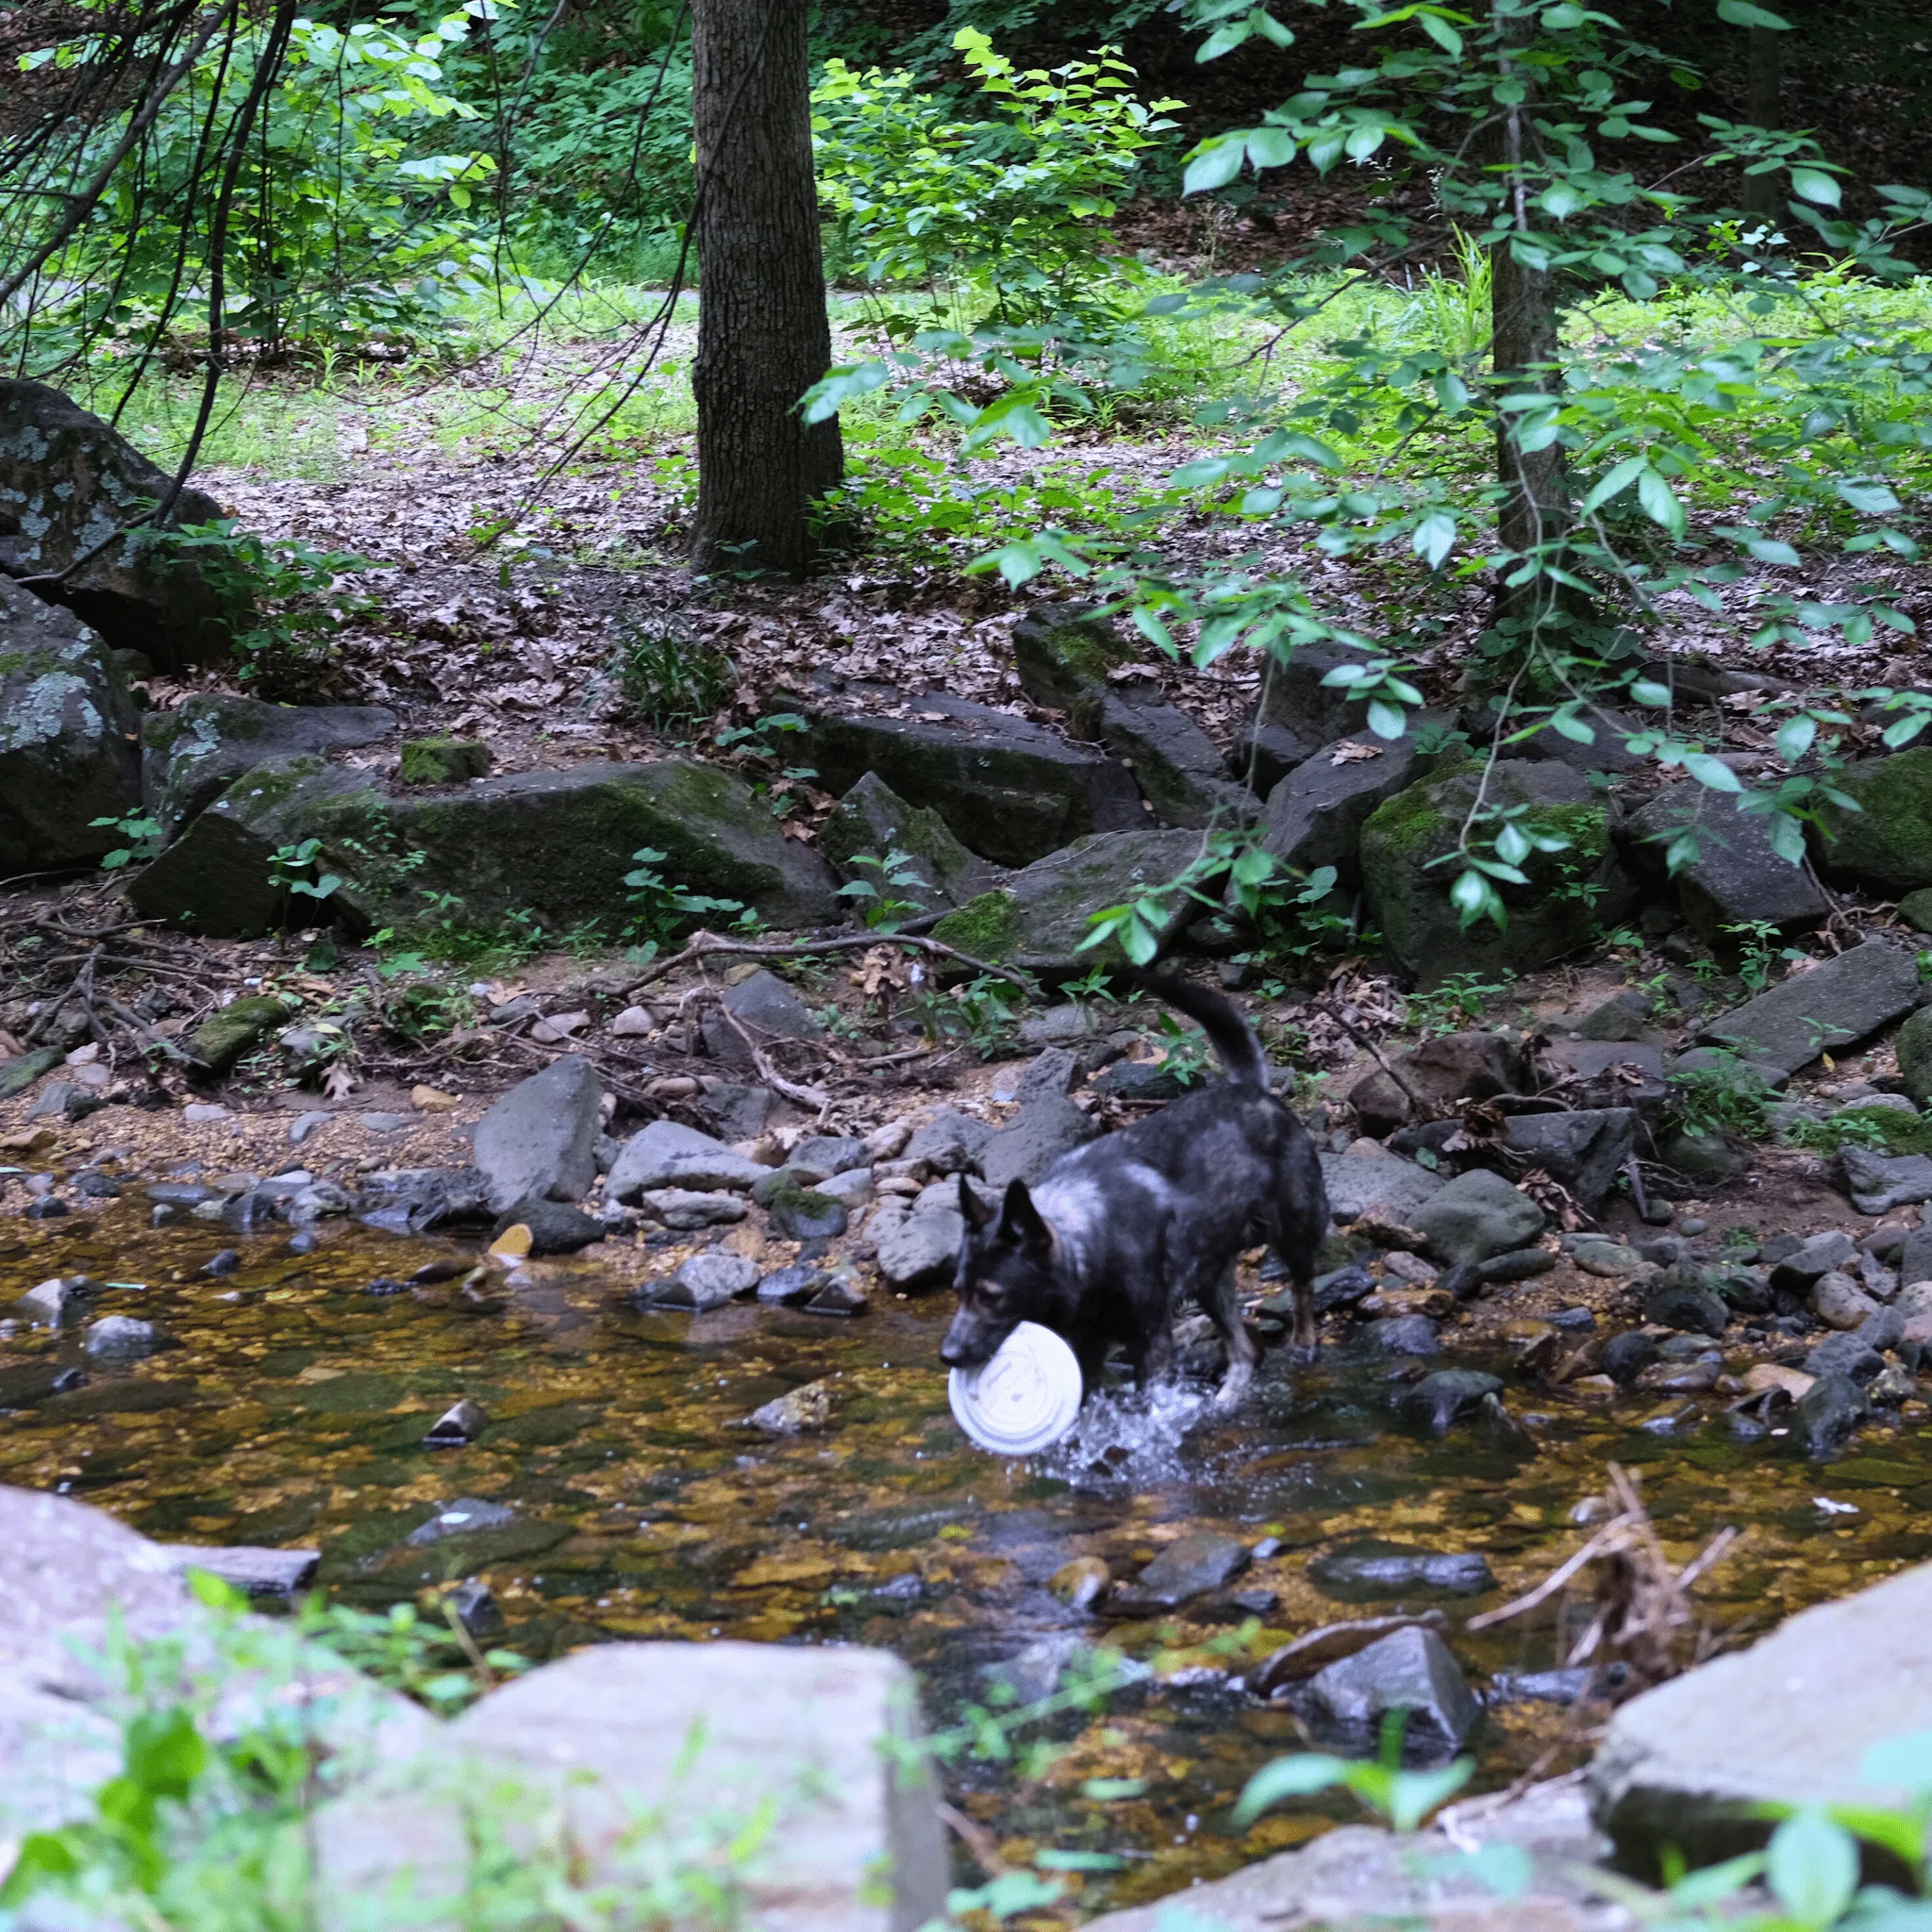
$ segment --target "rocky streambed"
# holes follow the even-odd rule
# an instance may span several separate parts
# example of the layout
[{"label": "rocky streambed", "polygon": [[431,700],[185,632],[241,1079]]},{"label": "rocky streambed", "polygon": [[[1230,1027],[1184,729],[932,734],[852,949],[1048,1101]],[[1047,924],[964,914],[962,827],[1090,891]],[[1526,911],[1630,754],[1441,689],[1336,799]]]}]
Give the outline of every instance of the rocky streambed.
[{"label": "rocky streambed", "polygon": [[[1142,1403],[1117,1391],[1093,1404],[1073,1440],[1028,1462],[1001,1463],[968,1445],[947,1414],[937,1350],[951,1297],[870,1285],[865,1313],[838,1315],[751,1297],[678,1309],[652,1304],[699,1254],[759,1279],[838,1262],[758,1225],[608,1236],[576,1254],[473,1271],[484,1236],[382,1232],[343,1214],[238,1232],[237,1180],[208,1164],[161,1183],[128,1182],[95,1212],[5,1224],[5,1299],[49,1280],[96,1283],[45,1326],[18,1312],[0,1351],[0,1482],[89,1499],[163,1541],[316,1549],[323,1589],[371,1605],[454,1585],[466,1618],[536,1657],[614,1638],[877,1644],[914,1665],[935,1729],[1005,1682],[1022,1701],[1047,1694],[1091,1645],[1111,1643],[1149,1670],[1101,1710],[1051,1721],[1064,1753],[1040,1778],[964,1759],[947,1774],[954,1798],[1014,1857],[1044,1844],[1122,1853],[1124,1873],[1089,1883],[1083,1904],[1133,1904],[1327,1829],[1345,1809],[1307,1800],[1235,1835],[1226,1807],[1254,1768],[1346,1714],[1310,1702],[1308,1679],[1261,1674],[1277,1648],[1332,1623],[1432,1610],[1474,1700],[1439,1699],[1447,1738],[1466,1736],[1492,1787],[1543,1759],[1569,1718],[1562,1633],[1547,1615],[1466,1634],[1464,1620],[1526,1591],[1575,1547],[1611,1461],[1638,1471],[1670,1552],[1683,1561],[1725,1524],[1751,1532],[1701,1594],[1713,1624],[1756,1630],[1932,1554],[1932,1429],[1915,1397],[1836,1463],[1813,1463],[1787,1423],[1762,1424],[1713,1391],[1746,1344],[1649,1324],[1654,1374],[1579,1391],[1548,1378],[1548,1348],[1631,1331],[1624,1260],[1550,1241],[1546,1271],[1431,1317],[1436,1352],[1417,1358],[1417,1315],[1333,1307],[1320,1362],[1300,1370],[1271,1350],[1254,1397],[1231,1418],[1205,1410],[1206,1376]],[[1417,1410],[1418,1372],[1465,1376],[1478,1399],[1440,1435]],[[1354,1262],[1389,1309],[1425,1294],[1403,1248]],[[1269,1284],[1243,1274],[1265,1333]],[[1766,1209],[1764,1237],[1797,1203]]]}]

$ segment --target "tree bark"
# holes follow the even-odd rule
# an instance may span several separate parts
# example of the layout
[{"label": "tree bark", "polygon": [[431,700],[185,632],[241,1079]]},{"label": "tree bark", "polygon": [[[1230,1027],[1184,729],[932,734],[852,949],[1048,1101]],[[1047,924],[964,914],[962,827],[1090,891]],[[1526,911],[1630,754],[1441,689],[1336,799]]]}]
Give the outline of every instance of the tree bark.
[{"label": "tree bark", "polygon": [[[1779,30],[1758,26],[1748,29],[1747,122],[1773,130],[1779,125],[1781,108],[1781,36]],[[1747,214],[1767,221],[1775,221],[1780,213],[1780,174],[1771,173],[1745,176],[1743,203]]]},{"label": "tree bark", "polygon": [[811,144],[806,0],[695,0],[692,16],[693,106],[696,155],[695,242],[700,272],[698,348],[693,369],[700,482],[692,560],[699,570],[747,569],[798,575],[811,561],[810,505],[842,476],[842,450],[836,418],[808,427],[797,408],[802,392],[827,374],[831,354]]},{"label": "tree bark", "polygon": [[[1492,376],[1497,395],[1557,391],[1557,310],[1551,273],[1518,262],[1506,238],[1491,247]],[[1505,492],[1498,515],[1499,548],[1526,554],[1566,535],[1574,520],[1563,450],[1557,443],[1528,451],[1521,443],[1522,414],[1498,414],[1496,430],[1497,472]],[[1532,228],[1524,173],[1524,139],[1535,104],[1529,100],[1504,110],[1495,143],[1507,219],[1513,232],[1527,233]],[[1497,618],[1537,625],[1557,608],[1574,608],[1574,596],[1543,577],[1517,586],[1498,582],[1494,606]],[[1536,15],[1506,2],[1494,9],[1503,69],[1524,73],[1514,55],[1536,35]]]}]

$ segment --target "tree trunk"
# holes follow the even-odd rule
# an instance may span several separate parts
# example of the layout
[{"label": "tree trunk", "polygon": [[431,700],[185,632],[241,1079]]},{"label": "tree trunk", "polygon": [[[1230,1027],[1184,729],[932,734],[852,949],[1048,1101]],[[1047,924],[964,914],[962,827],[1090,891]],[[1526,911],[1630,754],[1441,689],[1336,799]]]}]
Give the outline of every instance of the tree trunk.
[{"label": "tree trunk", "polygon": [[[1781,111],[1780,94],[1781,36],[1777,29],[1757,26],[1748,29],[1747,122],[1770,129],[1778,128]],[[1743,204],[1747,214],[1773,223],[1780,213],[1780,174],[1770,173],[1745,176]]]},{"label": "tree trunk", "polygon": [[797,575],[811,561],[809,506],[842,476],[842,450],[836,418],[807,427],[797,408],[802,393],[825,375],[832,360],[811,149],[806,0],[695,0],[692,17],[693,108],[696,151],[695,238],[700,277],[698,349],[693,368],[700,485],[692,558],[699,571],[744,568]]},{"label": "tree trunk", "polygon": [[[1557,390],[1557,311],[1553,275],[1517,261],[1506,239],[1491,246],[1491,360],[1496,395]],[[1496,430],[1498,477],[1506,492],[1498,513],[1499,548],[1527,554],[1567,535],[1574,518],[1563,451],[1556,442],[1535,451],[1522,448],[1521,413],[1499,414]],[[1503,109],[1496,143],[1507,218],[1513,230],[1525,233],[1532,227],[1521,166],[1534,99]],[[1558,608],[1574,608],[1575,595],[1541,577],[1519,586],[1498,582],[1494,615],[1537,626]],[[1499,58],[1506,71],[1516,68],[1515,52],[1535,38],[1536,15],[1506,5],[1494,9],[1500,39]]]}]

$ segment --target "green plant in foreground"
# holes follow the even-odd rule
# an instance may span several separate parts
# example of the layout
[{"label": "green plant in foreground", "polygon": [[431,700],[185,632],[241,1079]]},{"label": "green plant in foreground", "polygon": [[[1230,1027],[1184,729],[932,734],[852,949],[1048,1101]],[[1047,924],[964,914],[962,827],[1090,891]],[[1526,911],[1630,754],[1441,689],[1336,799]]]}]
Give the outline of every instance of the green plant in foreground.
[{"label": "green plant in foreground", "polygon": [[921,901],[891,896],[887,893],[927,890],[924,882],[913,869],[916,862],[911,856],[894,847],[882,858],[873,854],[855,854],[851,862],[876,876],[852,879],[840,888],[839,895],[863,901],[862,916],[867,928],[888,934],[898,930],[908,917],[917,916],[926,908]]},{"label": "green plant in foreground", "polygon": [[121,816],[102,816],[90,821],[90,828],[111,828],[129,842],[105,853],[101,861],[103,871],[115,871],[131,864],[144,864],[159,854],[164,835],[159,822],[145,813],[136,811]]},{"label": "green plant in foreground", "polygon": [[634,621],[622,624],[613,661],[619,686],[625,697],[649,724],[661,729],[701,725],[712,717],[731,697],[734,675],[730,660],[717,648],[676,634],[665,626]]},{"label": "green plant in foreground", "polygon": [[310,838],[296,843],[284,844],[271,856],[268,882],[275,890],[291,897],[306,897],[321,902],[334,894],[344,882],[339,874],[316,872],[323,846],[320,839]]},{"label": "green plant in foreground", "polygon": [[191,557],[223,602],[242,677],[273,683],[296,676],[332,655],[335,638],[348,620],[373,610],[375,602],[344,580],[372,566],[370,559],[349,550],[319,550],[298,540],[269,541],[226,518],[164,534],[169,546]]},{"label": "green plant in foreground", "polygon": [[727,929],[749,933],[758,930],[761,923],[756,912],[740,901],[699,894],[668,879],[659,868],[667,858],[665,852],[645,846],[632,855],[635,869],[622,877],[631,913],[628,930],[633,936],[652,943],[669,942],[710,913],[731,914]]},{"label": "green plant in foreground", "polygon": [[1404,1004],[1405,1024],[1425,1039],[1475,1026],[1481,1022],[1484,1003],[1509,991],[1505,983],[1485,981],[1474,972],[1448,974],[1435,990],[1407,994]]},{"label": "green plant in foreground", "polygon": [[1672,1074],[1667,1077],[1666,1120],[1674,1127],[1698,1138],[1733,1133],[1746,1139],[1761,1138],[1766,1129],[1766,1113],[1777,1093],[1759,1071],[1733,1049],[1711,1047],[1712,1065]]},{"label": "green plant in foreground", "polygon": [[1005,1047],[1016,1020],[1020,995],[1010,982],[989,974],[982,974],[942,992],[926,978],[921,978],[914,1003],[926,1036],[936,1043],[961,1041],[971,1046],[983,1060],[993,1058]]}]

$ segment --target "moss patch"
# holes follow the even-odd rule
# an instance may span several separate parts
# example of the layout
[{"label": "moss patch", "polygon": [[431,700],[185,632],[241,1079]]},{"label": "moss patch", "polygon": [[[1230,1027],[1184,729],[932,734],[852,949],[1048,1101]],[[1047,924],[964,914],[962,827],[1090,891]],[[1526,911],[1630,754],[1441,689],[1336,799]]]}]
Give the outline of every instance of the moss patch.
[{"label": "moss patch", "polygon": [[980,894],[935,924],[932,935],[938,941],[981,959],[999,961],[1010,956],[1019,942],[1021,924],[1013,893],[1000,890]]}]

